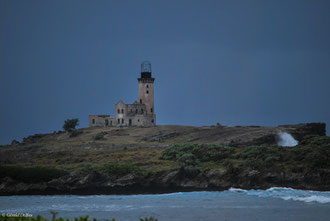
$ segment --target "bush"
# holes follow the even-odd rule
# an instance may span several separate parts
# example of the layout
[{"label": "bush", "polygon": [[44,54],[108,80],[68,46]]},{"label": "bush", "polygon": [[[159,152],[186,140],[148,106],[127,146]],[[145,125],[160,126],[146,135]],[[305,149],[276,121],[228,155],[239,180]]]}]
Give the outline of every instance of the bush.
[{"label": "bush", "polygon": [[242,163],[247,166],[255,167],[259,168],[264,167],[268,167],[278,163],[285,163],[286,165],[290,165],[296,166],[298,165],[306,167],[322,168],[326,168],[330,167],[330,161],[327,159],[330,159],[330,146],[327,145],[327,138],[314,137],[304,141],[304,145],[301,144],[295,147],[279,147],[275,145],[267,145],[253,146],[247,147],[241,151],[237,154],[237,158],[246,162]]},{"label": "bush", "polygon": [[235,149],[233,147],[229,147],[217,145],[198,145],[200,146],[195,146],[192,151],[197,158],[202,162],[213,161],[219,161],[228,157],[233,153]]},{"label": "bush", "polygon": [[311,167],[324,168],[330,167],[330,160],[329,162],[330,156],[330,147],[327,147],[321,146],[319,147],[307,147],[303,148],[304,150],[305,155],[299,157],[302,158],[302,162],[303,162]]},{"label": "bush", "polygon": [[105,135],[108,133],[105,132],[101,132],[97,134],[96,135],[94,138],[94,140],[103,140]]},{"label": "bush", "polygon": [[179,156],[177,160],[179,162],[183,164],[181,165],[188,166],[195,166],[199,164],[199,162],[195,155],[192,155],[194,154],[187,152],[189,153],[185,153]]},{"label": "bush", "polygon": [[236,150],[232,147],[228,147],[219,145],[211,144],[202,144],[204,145],[196,144],[181,144],[179,145],[174,145],[169,147],[164,150],[160,158],[160,159],[165,160],[170,160],[177,161],[187,166],[195,166],[199,164],[199,162],[215,161],[219,161],[224,159],[228,157]]},{"label": "bush", "polygon": [[70,132],[76,128],[77,125],[78,127],[79,123],[79,119],[75,118],[77,119],[69,119],[65,120],[63,127],[64,130],[68,132]]},{"label": "bush", "polygon": [[32,167],[8,166],[0,166],[0,178],[9,177],[18,181],[21,181],[26,183],[30,183],[47,182],[53,179],[55,179],[67,174],[65,171],[56,169],[43,167],[40,166]]},{"label": "bush", "polygon": [[215,162],[215,165],[219,166],[223,166],[228,169],[226,165],[228,163],[232,164],[229,169],[239,165],[245,167],[247,166],[258,169],[266,169],[275,166],[279,166],[282,168],[296,168],[330,169],[330,138],[326,136],[311,136],[305,138],[305,140],[297,146],[293,147],[282,147],[275,145],[271,145],[267,144],[250,146],[243,148],[236,148],[218,145],[204,144],[187,144],[173,145],[165,149],[162,153],[160,157],[161,160],[170,160],[180,162],[184,166],[198,166],[204,162]]},{"label": "bush", "polygon": [[185,153],[191,152],[192,148],[193,150],[194,145],[190,144],[186,144],[184,145],[174,145],[169,147],[164,150],[160,158],[160,159],[165,160],[172,160],[176,161],[180,156],[181,155]]},{"label": "bush", "polygon": [[330,147],[330,136],[322,136],[310,135],[312,136],[307,136],[301,141],[301,145],[317,147]]},{"label": "bush", "polygon": [[309,167],[316,168],[329,168],[330,166],[330,137],[328,136],[308,136],[304,138],[304,139],[300,144],[300,145],[291,150],[293,160],[298,161]]},{"label": "bush", "polygon": [[240,152],[237,157],[238,159],[245,160],[245,161],[244,165],[258,168],[263,167],[270,166],[277,162],[280,162],[287,158],[286,156],[288,151],[290,150],[285,147],[281,147],[274,145],[261,145],[259,146],[253,146],[247,147]]},{"label": "bush", "polygon": [[105,165],[100,168],[99,169],[99,170],[110,174],[119,175],[126,175],[130,173],[133,173],[141,170],[138,167],[127,163],[128,164],[118,164],[110,163]]}]

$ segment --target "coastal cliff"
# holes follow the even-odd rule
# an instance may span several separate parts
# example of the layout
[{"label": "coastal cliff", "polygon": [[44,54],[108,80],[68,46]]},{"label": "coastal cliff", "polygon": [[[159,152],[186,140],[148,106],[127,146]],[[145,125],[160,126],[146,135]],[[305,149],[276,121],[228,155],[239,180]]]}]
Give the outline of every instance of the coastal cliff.
[{"label": "coastal cliff", "polygon": [[276,186],[285,187],[289,187],[297,189],[319,190],[330,191],[330,169],[307,169],[303,171],[295,172],[289,172],[285,171],[281,168],[275,167],[262,170],[257,170],[249,168],[233,168],[227,171],[216,171],[206,170],[202,171],[196,168],[186,168],[182,167],[180,168],[159,172],[152,174],[144,174],[139,172],[127,174],[123,176],[104,175],[97,172],[93,172],[84,175],[72,173],[57,179],[54,179],[48,182],[34,183],[26,183],[18,182],[8,177],[1,179],[0,192],[1,195],[38,195],[61,194],[76,194],[80,195],[99,194],[130,194],[153,193],[162,193],[184,191],[211,190],[225,190],[234,187],[244,189],[265,189]]},{"label": "coastal cliff", "polygon": [[[24,139],[22,143],[15,143],[0,148],[0,195],[63,194],[122,194],[157,193],[202,190],[223,190],[233,187],[245,189],[265,189],[276,186],[315,190],[330,190],[330,139],[325,134],[325,123],[310,123],[295,125],[285,125],[277,127],[220,127],[163,126],[152,128],[93,128],[79,129],[73,134],[58,132],[51,134],[34,135]],[[280,147],[276,145],[278,132],[288,132],[299,141],[299,145],[295,147]]]}]

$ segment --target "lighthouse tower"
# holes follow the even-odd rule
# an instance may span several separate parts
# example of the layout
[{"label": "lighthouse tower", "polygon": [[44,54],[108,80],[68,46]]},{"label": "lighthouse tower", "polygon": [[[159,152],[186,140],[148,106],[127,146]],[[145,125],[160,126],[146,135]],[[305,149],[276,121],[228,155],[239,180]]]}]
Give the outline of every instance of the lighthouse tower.
[{"label": "lighthouse tower", "polygon": [[99,126],[138,126],[147,127],[156,126],[156,117],[154,107],[154,78],[152,78],[151,64],[147,60],[141,64],[141,76],[138,80],[139,86],[139,93],[138,100],[131,104],[127,104],[121,100],[115,104],[115,117],[110,117],[110,115],[89,115],[89,123],[90,127]]},{"label": "lighthouse tower", "polygon": [[[141,65],[141,76],[138,80],[139,84],[139,97],[138,101],[140,104],[144,104],[146,107],[146,114],[149,115],[154,115],[155,112],[154,107],[154,82],[155,78],[152,78],[151,63],[147,61],[144,61]],[[153,121],[154,125],[155,123],[155,118]]]}]

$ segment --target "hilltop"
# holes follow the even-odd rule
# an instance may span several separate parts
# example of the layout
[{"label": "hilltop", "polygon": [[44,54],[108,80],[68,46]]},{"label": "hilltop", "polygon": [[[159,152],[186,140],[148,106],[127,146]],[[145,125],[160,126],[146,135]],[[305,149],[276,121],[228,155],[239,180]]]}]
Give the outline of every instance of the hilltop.
[{"label": "hilltop", "polygon": [[38,134],[23,138],[22,144],[14,144],[7,146],[3,146],[0,150],[0,163],[5,164],[13,164],[25,166],[41,165],[55,167],[55,168],[72,169],[80,168],[84,164],[101,164],[107,162],[125,162],[125,159],[113,159],[108,157],[117,154],[119,150],[130,150],[135,157],[135,161],[142,161],[146,164],[148,160],[145,159],[143,150],[148,149],[148,152],[155,153],[156,159],[161,150],[173,144],[219,144],[227,146],[240,147],[264,144],[277,144],[277,133],[281,131],[286,131],[291,134],[300,142],[306,135],[316,135],[325,136],[325,124],[321,123],[309,123],[307,124],[285,125],[274,127],[248,126],[236,126],[232,127],[220,126],[206,126],[202,127],[190,126],[168,125],[153,127],[97,127],[77,129],[71,133],[66,133],[61,131],[48,134]]},{"label": "hilltop", "polygon": [[[169,125],[153,127],[99,127],[78,129],[70,133],[56,132],[49,134],[38,134],[24,138],[21,143],[15,143],[0,148],[0,163],[1,177],[0,194],[72,194],[150,192],[169,192],[179,190],[204,189],[222,189],[234,186],[249,188],[264,188],[275,185],[283,185],[303,188],[322,189],[329,189],[328,178],[324,180],[325,174],[330,174],[328,165],[315,166],[311,169],[308,159],[319,160],[318,156],[312,157],[325,151],[325,158],[330,145],[330,140],[325,135],[325,123],[309,123],[308,124],[286,125],[275,127],[245,126],[228,127],[224,126],[206,126],[202,127]],[[278,132],[287,132],[300,142],[299,146],[291,149],[276,146]],[[305,180],[308,173],[317,176],[312,183]],[[298,152],[301,159],[292,159]],[[305,151],[305,155],[299,153],[300,149]],[[307,159],[308,152],[314,154]]]}]

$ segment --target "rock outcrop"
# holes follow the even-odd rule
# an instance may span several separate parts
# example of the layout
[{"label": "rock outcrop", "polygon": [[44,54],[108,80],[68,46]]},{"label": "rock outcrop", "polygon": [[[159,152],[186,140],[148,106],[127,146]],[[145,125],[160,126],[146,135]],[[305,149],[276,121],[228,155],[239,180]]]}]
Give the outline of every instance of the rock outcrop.
[{"label": "rock outcrop", "polygon": [[159,193],[183,191],[205,190],[224,190],[233,187],[245,189],[265,189],[276,186],[297,188],[298,189],[319,190],[330,191],[330,170],[322,169],[319,170],[315,169],[306,170],[299,172],[283,172],[282,168],[275,167],[259,170],[248,168],[229,168],[227,172],[221,171],[202,171],[196,168],[186,168],[179,168],[147,175],[137,172],[118,177],[110,174],[102,174],[94,172],[85,175],[73,173],[64,176],[47,182],[35,183],[26,183],[18,182],[8,177],[2,178],[0,188],[0,195],[13,195],[54,194],[77,194],[81,195],[98,194],[130,194],[153,193]]},{"label": "rock outcrop", "polygon": [[305,138],[303,137],[314,135],[322,136],[326,136],[326,124],[324,123],[302,123],[304,124],[288,125],[280,125],[279,127],[285,128],[286,131],[291,134],[294,138],[300,142],[301,141]]}]

